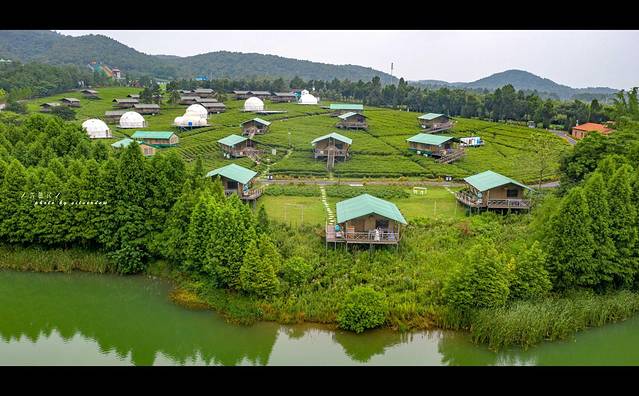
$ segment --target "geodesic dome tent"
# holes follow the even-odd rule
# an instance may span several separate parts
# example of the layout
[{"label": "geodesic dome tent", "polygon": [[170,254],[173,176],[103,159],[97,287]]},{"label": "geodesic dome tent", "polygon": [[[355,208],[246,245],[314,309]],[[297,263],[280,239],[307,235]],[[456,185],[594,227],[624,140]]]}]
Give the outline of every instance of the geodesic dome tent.
[{"label": "geodesic dome tent", "polygon": [[102,121],[98,119],[90,119],[82,122],[82,127],[87,133],[91,139],[102,138],[111,138],[112,136],[110,129],[107,124]]},{"label": "geodesic dome tent", "polygon": [[318,104],[318,99],[314,96],[307,92],[309,91],[304,90],[298,102],[300,104]]},{"label": "geodesic dome tent", "polygon": [[264,109],[264,102],[260,99],[256,97],[250,97],[245,101],[244,106],[244,111],[263,111]]},{"label": "geodesic dome tent", "polygon": [[198,127],[208,126],[207,119],[193,113],[187,113],[183,116],[179,116],[174,119],[174,126],[183,128]]},{"label": "geodesic dome tent", "polygon": [[198,116],[198,117],[206,119],[208,116],[208,110],[203,106],[199,104],[194,104],[192,105],[191,105],[187,108],[184,116]]},{"label": "geodesic dome tent", "polygon": [[143,116],[138,113],[133,111],[125,112],[120,118],[119,125],[120,128],[143,128],[147,126],[147,122],[145,120]]}]

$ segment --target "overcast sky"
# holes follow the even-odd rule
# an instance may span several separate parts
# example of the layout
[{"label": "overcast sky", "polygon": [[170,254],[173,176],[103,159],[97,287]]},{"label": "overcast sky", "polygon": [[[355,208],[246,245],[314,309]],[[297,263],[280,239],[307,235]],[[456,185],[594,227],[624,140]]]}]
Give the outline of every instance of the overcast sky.
[{"label": "overcast sky", "polygon": [[76,36],[88,34],[103,34],[147,54],[165,54],[186,56],[222,50],[238,52],[253,52],[334,64],[352,64],[370,67],[390,73],[390,63],[394,63],[393,75],[411,80],[434,79],[452,82],[471,81],[508,69],[523,69],[556,82],[574,87],[607,86],[614,88],[627,88],[639,85],[639,31],[491,31],[487,30],[431,31],[370,31],[366,30],[338,31],[334,30],[316,31],[273,30],[265,31],[168,31],[121,30],[101,31],[60,30],[59,33]]}]

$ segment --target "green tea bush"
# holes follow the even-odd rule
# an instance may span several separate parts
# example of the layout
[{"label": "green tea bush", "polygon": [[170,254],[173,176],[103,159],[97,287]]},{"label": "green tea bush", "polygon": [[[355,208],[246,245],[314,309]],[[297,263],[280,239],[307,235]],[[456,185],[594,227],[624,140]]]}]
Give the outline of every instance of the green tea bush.
[{"label": "green tea bush", "polygon": [[319,187],[316,185],[294,184],[287,185],[271,185],[263,191],[265,195],[278,196],[303,196],[307,197],[318,196],[320,195]]},{"label": "green tea bush", "polygon": [[384,295],[370,287],[364,286],[359,286],[352,290],[347,296],[337,318],[339,325],[342,329],[348,330],[360,333],[367,329],[378,327],[384,324],[388,308],[386,300]]},{"label": "green tea bush", "polygon": [[291,284],[296,285],[302,284],[308,280],[312,274],[313,268],[310,264],[306,262],[303,258],[298,256],[294,256],[284,262],[282,270],[282,278]]}]

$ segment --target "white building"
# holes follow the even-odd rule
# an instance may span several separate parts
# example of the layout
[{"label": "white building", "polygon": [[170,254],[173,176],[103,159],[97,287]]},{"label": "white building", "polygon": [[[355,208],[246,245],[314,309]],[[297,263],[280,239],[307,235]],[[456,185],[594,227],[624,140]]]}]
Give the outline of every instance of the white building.
[{"label": "white building", "polygon": [[97,119],[90,119],[82,122],[82,127],[87,133],[91,139],[106,138],[111,138],[112,136],[110,129],[104,121]]},{"label": "white building", "polygon": [[208,123],[206,117],[203,118],[198,115],[194,113],[186,113],[185,115],[174,118],[174,126],[185,128],[201,127],[208,126]]},{"label": "white building", "polygon": [[314,105],[318,104],[318,100],[314,95],[310,94],[308,90],[302,90],[301,93],[300,99],[298,100],[298,104],[312,104]]},{"label": "white building", "polygon": [[194,104],[189,106],[186,110],[184,117],[191,116],[198,117],[206,119],[208,116],[208,110],[203,106],[199,104]]},{"label": "white building", "polygon": [[250,97],[245,101],[244,106],[244,111],[264,111],[264,102],[260,99],[256,97]]},{"label": "white building", "polygon": [[145,128],[147,125],[147,123],[143,116],[138,113],[133,111],[125,112],[120,118],[119,125],[120,128]]}]

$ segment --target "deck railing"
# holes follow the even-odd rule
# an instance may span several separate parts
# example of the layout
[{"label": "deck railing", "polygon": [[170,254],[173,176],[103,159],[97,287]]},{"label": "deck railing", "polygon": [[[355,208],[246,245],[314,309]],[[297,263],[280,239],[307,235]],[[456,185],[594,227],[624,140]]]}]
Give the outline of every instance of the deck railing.
[{"label": "deck railing", "polygon": [[400,239],[400,232],[384,230],[378,232],[372,230],[361,232],[345,231],[343,230],[338,233],[336,233],[333,225],[326,225],[326,237],[328,242],[337,242],[360,243],[398,243]]},{"label": "deck railing", "polygon": [[531,200],[527,199],[515,199],[511,198],[503,199],[493,199],[483,200],[463,190],[455,194],[458,201],[468,206],[478,208],[503,209],[530,209],[531,205]]},{"label": "deck railing", "polygon": [[466,154],[465,153],[464,149],[459,148],[461,149],[452,149],[442,150],[440,153],[440,157],[438,160],[439,163],[449,163],[454,161],[464,156]]},{"label": "deck railing", "polygon": [[425,132],[435,132],[440,131],[447,130],[453,127],[453,122],[447,122],[445,123],[433,124],[432,126],[428,126],[422,125],[422,128],[424,128]]},{"label": "deck railing", "polygon": [[329,151],[332,155],[336,157],[344,157],[348,155],[348,150],[344,149],[315,149],[314,153],[314,157],[316,158],[329,155]]},{"label": "deck railing", "polygon": [[341,128],[353,128],[364,129],[368,128],[368,124],[365,122],[346,121],[342,121],[338,123],[337,122],[336,127]]}]

